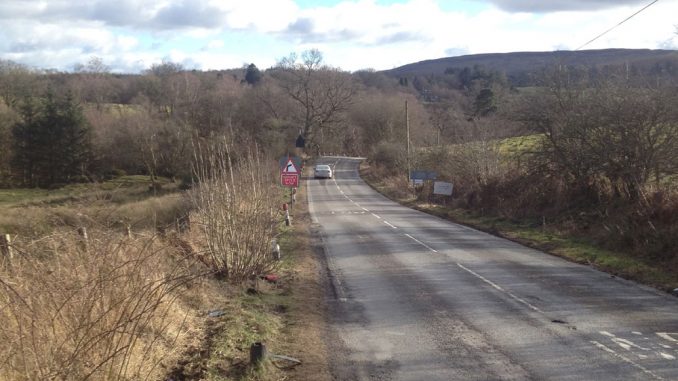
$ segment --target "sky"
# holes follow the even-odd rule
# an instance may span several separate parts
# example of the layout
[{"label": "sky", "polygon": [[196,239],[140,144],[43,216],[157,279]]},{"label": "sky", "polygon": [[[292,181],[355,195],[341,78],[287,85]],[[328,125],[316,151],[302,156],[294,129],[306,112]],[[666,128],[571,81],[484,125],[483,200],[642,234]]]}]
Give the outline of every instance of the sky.
[{"label": "sky", "polygon": [[[350,71],[366,69],[384,70],[423,60],[470,54],[524,51],[574,50],[653,1],[646,0],[278,0],[0,0],[0,59],[9,60],[36,68],[68,71],[97,57],[114,72],[137,73],[164,61],[179,63],[189,69],[208,70],[238,68],[251,63],[262,69],[271,67],[284,57],[311,49],[321,50],[326,64]],[[678,0],[661,0],[589,45],[584,49],[625,48],[678,49]]]}]

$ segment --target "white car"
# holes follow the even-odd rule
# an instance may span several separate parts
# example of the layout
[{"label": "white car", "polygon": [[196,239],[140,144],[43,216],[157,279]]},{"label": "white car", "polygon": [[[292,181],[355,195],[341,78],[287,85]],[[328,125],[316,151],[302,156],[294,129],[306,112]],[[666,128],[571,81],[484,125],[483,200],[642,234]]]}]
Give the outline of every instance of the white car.
[{"label": "white car", "polygon": [[316,165],[314,169],[314,177],[317,178],[324,178],[331,179],[333,175],[331,167],[328,165]]}]

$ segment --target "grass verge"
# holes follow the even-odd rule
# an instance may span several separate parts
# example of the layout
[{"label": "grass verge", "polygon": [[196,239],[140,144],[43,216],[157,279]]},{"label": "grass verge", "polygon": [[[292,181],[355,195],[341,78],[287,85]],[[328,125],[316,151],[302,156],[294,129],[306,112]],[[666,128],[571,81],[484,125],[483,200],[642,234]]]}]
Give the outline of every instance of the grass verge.
[{"label": "grass verge", "polygon": [[[212,381],[259,380],[312,380],[321,381],[330,380],[327,349],[324,340],[326,325],[326,308],[324,295],[323,270],[313,250],[311,231],[311,223],[306,200],[306,188],[302,186],[297,195],[297,202],[292,209],[292,227],[281,226],[278,242],[281,247],[282,259],[275,284],[261,279],[248,290],[237,291],[224,303],[213,310],[224,315],[210,319],[207,331],[206,349],[195,349],[193,357],[185,362],[185,366],[204,366],[204,372],[193,372],[197,377],[177,377],[177,380],[204,379]],[[265,342],[269,355],[274,354],[288,356],[300,360],[302,364],[294,366],[291,362],[277,360],[270,358],[259,367],[249,365],[249,351],[251,344],[256,342]],[[190,372],[183,371],[184,376],[190,376]]]},{"label": "grass verge", "polygon": [[363,163],[360,170],[362,178],[374,189],[389,198],[406,206],[501,237],[515,241],[529,247],[579,263],[590,265],[598,269],[623,278],[633,280],[669,292],[678,288],[678,271],[657,265],[629,254],[602,249],[587,240],[565,234],[560,231],[557,225],[545,225],[539,221],[508,219],[500,216],[486,215],[470,210],[449,207],[417,201],[413,195],[403,192],[402,184],[396,184],[375,175],[367,164]]}]

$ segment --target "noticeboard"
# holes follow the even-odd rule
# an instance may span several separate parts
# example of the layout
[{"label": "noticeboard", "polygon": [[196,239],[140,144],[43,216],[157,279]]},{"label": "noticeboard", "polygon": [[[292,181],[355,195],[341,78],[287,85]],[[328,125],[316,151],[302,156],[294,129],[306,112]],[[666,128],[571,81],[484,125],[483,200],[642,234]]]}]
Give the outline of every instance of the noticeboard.
[{"label": "noticeboard", "polygon": [[437,177],[437,173],[434,171],[416,170],[414,170],[410,172],[410,179],[413,180],[435,180]]},{"label": "noticeboard", "polygon": [[453,184],[447,182],[435,181],[434,184],[433,194],[451,196],[453,191]]}]

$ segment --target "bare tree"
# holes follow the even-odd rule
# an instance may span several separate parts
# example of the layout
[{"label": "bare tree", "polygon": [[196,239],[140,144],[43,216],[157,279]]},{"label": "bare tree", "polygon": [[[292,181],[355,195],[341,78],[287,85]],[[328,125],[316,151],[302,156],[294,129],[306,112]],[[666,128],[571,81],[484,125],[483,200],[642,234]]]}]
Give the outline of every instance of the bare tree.
[{"label": "bare tree", "polygon": [[0,59],[0,98],[4,101],[7,106],[14,108],[20,100],[31,95],[36,90],[35,85],[37,75],[24,65],[16,63],[12,61]]},{"label": "bare tree", "polygon": [[303,125],[303,134],[309,147],[319,152],[325,130],[337,124],[341,118],[343,113],[352,102],[356,89],[350,75],[337,69],[322,64],[322,55],[318,50],[312,49],[302,53],[300,62],[294,53],[279,62],[275,73],[279,79],[283,90],[300,108],[298,118]]},{"label": "bare tree", "polygon": [[570,178],[574,185],[583,189],[594,186],[610,188],[616,197],[638,199],[643,187],[653,175],[657,178],[674,174],[678,168],[678,114],[675,110],[676,95],[669,89],[631,86],[623,77],[603,80],[597,83],[593,83],[580,76],[571,76],[567,71],[559,70],[550,77],[548,86],[529,98],[521,112],[523,121],[534,131],[543,136],[541,148],[537,152],[543,163],[551,168],[552,173]]},{"label": "bare tree", "polygon": [[77,64],[74,69],[79,76],[75,78],[71,87],[79,94],[83,101],[95,103],[97,110],[101,111],[103,104],[112,98],[113,89],[111,82],[110,67],[106,65],[100,57],[93,56],[86,64]]}]

